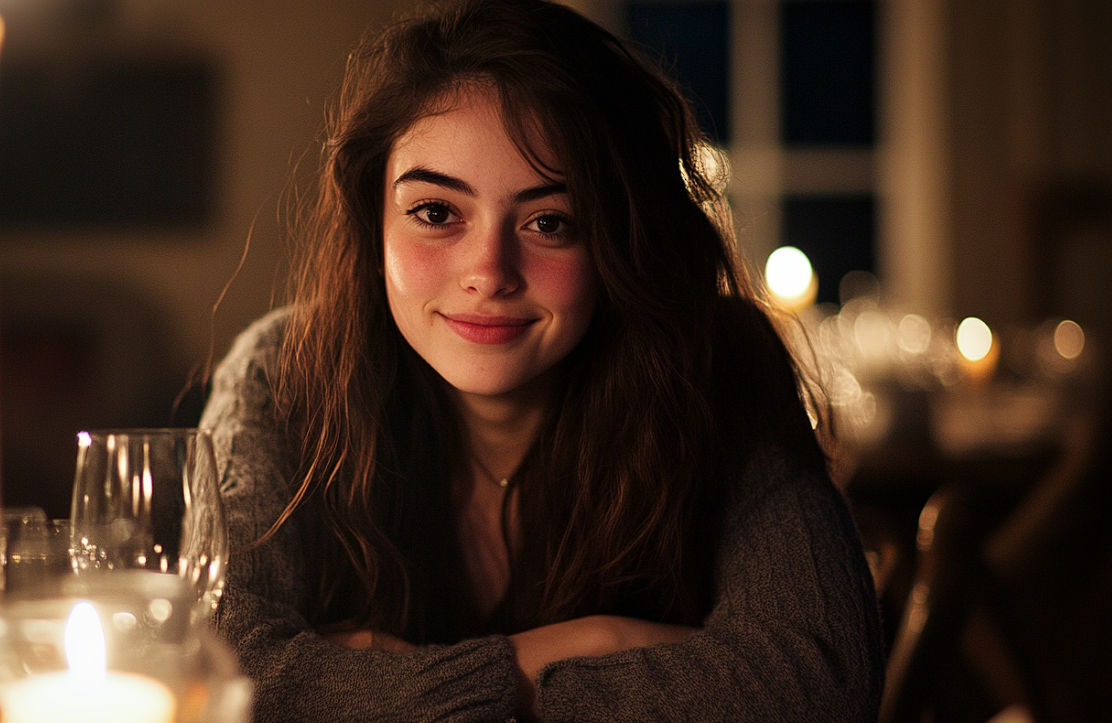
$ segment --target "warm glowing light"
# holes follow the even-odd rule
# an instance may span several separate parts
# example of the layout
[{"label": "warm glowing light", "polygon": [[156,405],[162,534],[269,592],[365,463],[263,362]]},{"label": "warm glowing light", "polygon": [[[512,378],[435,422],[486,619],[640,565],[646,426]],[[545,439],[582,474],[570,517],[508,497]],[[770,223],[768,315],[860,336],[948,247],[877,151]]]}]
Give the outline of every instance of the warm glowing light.
[{"label": "warm glowing light", "polygon": [[702,167],[704,177],[710,181],[718,192],[724,192],[731,175],[729,159],[723,151],[709,144],[701,144],[698,149],[699,161]]},{"label": "warm glowing light", "polygon": [[794,312],[801,311],[811,305],[816,298],[818,286],[817,278],[814,274],[810,262],[802,251],[794,247],[785,246],[777,249],[768,257],[765,268],[765,278],[774,301],[781,307]]},{"label": "warm glowing light", "polygon": [[[728,185],[731,175],[729,159],[724,151],[710,144],[699,144],[695,151],[695,162],[704,180],[710,183],[717,193],[723,193]],[[680,171],[686,186],[691,190],[690,178],[682,160],[678,160]]]},{"label": "warm glowing light", "polygon": [[1085,345],[1085,334],[1081,327],[1075,322],[1068,320],[1064,320],[1057,325],[1054,334],[1054,345],[1056,350],[1064,359],[1071,360],[1078,358],[1083,352]]},{"label": "warm glowing light", "polygon": [[925,353],[929,348],[932,335],[931,323],[922,316],[914,314],[908,314],[900,320],[897,330],[897,338],[900,349],[907,354],[918,355]]},{"label": "warm glowing light", "polygon": [[991,330],[985,322],[975,317],[968,317],[959,324],[956,334],[956,342],[959,352],[967,361],[976,362],[986,358],[991,350],[993,343],[993,335]]},{"label": "warm glowing light", "polygon": [[892,327],[888,315],[880,311],[874,310],[867,310],[858,315],[853,324],[854,338],[858,348],[866,357],[875,361],[880,361],[887,358],[892,348]]},{"label": "warm glowing light", "polygon": [[801,296],[806,292],[812,280],[813,272],[810,261],[802,251],[795,247],[785,246],[774,250],[767,259],[765,272],[768,284],[773,293],[784,298],[793,298]]},{"label": "warm glowing light", "polygon": [[91,437],[90,433],[86,431],[78,432],[77,438],[79,447],[82,448],[88,448],[91,444]]},{"label": "warm glowing light", "polygon": [[970,317],[963,320],[958,326],[955,337],[956,345],[959,353],[958,366],[962,376],[972,387],[981,387],[989,383],[994,376],[1000,356],[1000,348],[987,324],[976,317]]},{"label": "warm glowing light", "polygon": [[64,630],[64,646],[69,670],[36,674],[9,683],[0,689],[0,702],[4,723],[71,723],[76,720],[85,723],[173,723],[176,719],[177,700],[168,686],[148,676],[107,670],[105,633],[96,609],[89,602],[78,602],[71,611]]},{"label": "warm glowing light", "polygon": [[73,608],[68,618],[64,633],[64,646],[68,665],[73,674],[82,681],[93,683],[104,680],[106,668],[106,648],[103,628],[95,608],[88,602],[79,602]]},{"label": "warm glowing light", "polygon": [[147,610],[148,614],[159,623],[164,623],[169,619],[173,611],[173,605],[170,600],[163,598],[157,598],[149,601]]},{"label": "warm glowing light", "polygon": [[842,407],[855,405],[861,400],[863,393],[862,387],[856,377],[845,368],[841,368],[834,375],[829,391],[831,402],[834,406]]}]

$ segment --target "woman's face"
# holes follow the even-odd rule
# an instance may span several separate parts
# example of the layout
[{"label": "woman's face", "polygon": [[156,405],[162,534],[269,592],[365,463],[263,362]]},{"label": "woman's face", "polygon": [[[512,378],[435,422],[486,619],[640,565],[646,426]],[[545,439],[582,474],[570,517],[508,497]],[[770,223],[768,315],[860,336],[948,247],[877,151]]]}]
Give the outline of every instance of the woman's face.
[{"label": "woman's face", "polygon": [[[465,395],[500,396],[530,388],[569,353],[582,338],[596,309],[597,276],[571,214],[570,202],[562,182],[541,176],[522,156],[504,130],[497,98],[489,89],[461,92],[447,111],[420,119],[395,143],[387,164],[384,225],[384,276],[390,308],[399,329],[410,345],[451,385]],[[550,168],[559,168],[552,158],[542,158]]]}]

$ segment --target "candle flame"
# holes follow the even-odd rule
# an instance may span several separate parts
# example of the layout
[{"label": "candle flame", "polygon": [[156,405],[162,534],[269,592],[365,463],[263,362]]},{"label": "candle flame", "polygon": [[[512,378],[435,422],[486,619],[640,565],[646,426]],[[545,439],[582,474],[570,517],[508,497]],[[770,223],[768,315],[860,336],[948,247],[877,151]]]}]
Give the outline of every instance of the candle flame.
[{"label": "candle flame", "polygon": [[87,682],[97,682],[105,679],[106,669],[106,648],[104,630],[96,610],[91,603],[83,601],[75,604],[68,617],[64,633],[64,644],[68,666],[75,676]]}]

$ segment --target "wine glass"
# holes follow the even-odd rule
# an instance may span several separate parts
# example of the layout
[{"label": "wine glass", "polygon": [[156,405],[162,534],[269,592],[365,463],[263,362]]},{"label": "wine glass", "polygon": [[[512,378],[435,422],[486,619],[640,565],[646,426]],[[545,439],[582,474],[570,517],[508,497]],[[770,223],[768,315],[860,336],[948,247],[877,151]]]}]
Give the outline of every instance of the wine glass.
[{"label": "wine glass", "polygon": [[213,443],[208,431],[190,428],[122,429],[78,433],[78,454],[72,505],[72,564],[77,576],[129,571],[176,575],[194,604],[190,616],[193,622],[207,620],[216,608],[222,591],[229,544],[223,507],[220,498]]}]

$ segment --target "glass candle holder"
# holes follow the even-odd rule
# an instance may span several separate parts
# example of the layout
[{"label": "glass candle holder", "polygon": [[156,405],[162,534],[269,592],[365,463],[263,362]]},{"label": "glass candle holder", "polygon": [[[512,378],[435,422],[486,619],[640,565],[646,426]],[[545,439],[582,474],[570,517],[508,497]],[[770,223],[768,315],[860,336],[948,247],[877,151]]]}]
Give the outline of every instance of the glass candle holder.
[{"label": "glass candle holder", "polygon": [[209,631],[190,624],[190,610],[195,602],[190,591],[165,575],[141,572],[134,575],[115,575],[67,586],[66,593],[82,593],[49,599],[7,600],[0,610],[0,718],[6,723],[69,721],[127,723],[248,723],[250,716],[250,684],[239,672],[232,653]]}]

